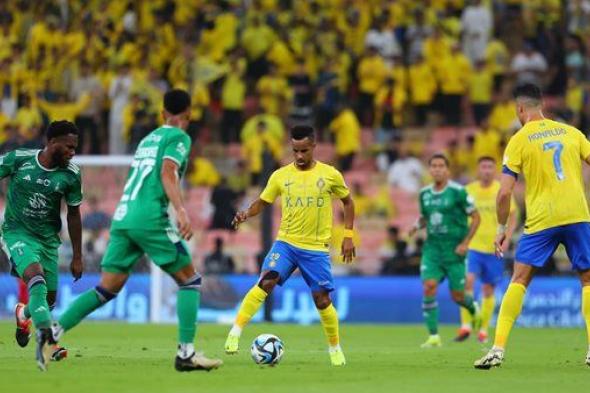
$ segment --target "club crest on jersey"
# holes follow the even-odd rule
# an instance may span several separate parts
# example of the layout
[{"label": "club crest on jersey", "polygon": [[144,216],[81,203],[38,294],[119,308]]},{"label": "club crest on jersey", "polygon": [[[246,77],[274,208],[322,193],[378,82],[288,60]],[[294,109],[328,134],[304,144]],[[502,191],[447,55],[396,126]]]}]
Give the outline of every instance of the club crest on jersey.
[{"label": "club crest on jersey", "polygon": [[45,208],[48,206],[48,202],[47,197],[40,193],[34,193],[29,199],[29,205],[34,209],[40,209]]},{"label": "club crest on jersey", "polygon": [[323,188],[324,188],[326,184],[323,178],[320,177],[316,183],[316,185],[318,188],[320,192],[321,192]]}]

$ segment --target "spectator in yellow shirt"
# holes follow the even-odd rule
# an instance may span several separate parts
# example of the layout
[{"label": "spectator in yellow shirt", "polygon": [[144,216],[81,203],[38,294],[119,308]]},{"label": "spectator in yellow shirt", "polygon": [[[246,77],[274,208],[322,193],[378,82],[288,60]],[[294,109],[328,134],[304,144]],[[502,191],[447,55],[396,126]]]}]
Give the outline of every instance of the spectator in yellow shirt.
[{"label": "spectator in yellow shirt", "polygon": [[501,156],[501,147],[502,137],[498,131],[489,127],[487,120],[482,122],[481,129],[478,130],[474,136],[474,141],[473,150],[475,158],[478,160],[482,157],[492,157],[499,165],[502,161]]},{"label": "spectator in yellow shirt", "polygon": [[437,90],[437,82],[433,71],[422,55],[417,55],[415,62],[409,67],[409,86],[411,101],[415,111],[415,119],[418,126],[423,126],[427,123],[429,112],[433,109],[432,106]]},{"label": "spectator in yellow shirt", "polygon": [[491,108],[493,89],[493,72],[486,64],[485,60],[478,60],[474,71],[471,76],[469,83],[469,93],[471,105],[476,125],[481,126],[483,121],[488,117]]},{"label": "spectator in yellow shirt", "polygon": [[336,116],[332,121],[329,127],[335,136],[335,149],[339,165],[339,169],[343,172],[347,172],[351,169],[356,153],[360,150],[361,142],[360,138],[361,128],[356,115],[349,107],[342,105],[339,110]]},{"label": "spectator in yellow shirt", "polygon": [[257,123],[256,130],[257,134],[245,140],[242,146],[243,155],[248,163],[248,168],[251,175],[251,185],[257,185],[260,180],[260,176],[264,167],[264,162],[265,158],[275,161],[270,165],[273,167],[282,159],[282,146],[273,135],[268,132],[266,121],[262,120]]},{"label": "spectator in yellow shirt", "polygon": [[202,156],[198,156],[194,158],[192,165],[192,169],[190,174],[188,177],[189,184],[196,187],[201,186],[209,187],[213,187],[217,186],[220,182],[221,178],[217,170],[214,165],[210,160]]},{"label": "spectator in yellow shirt", "polygon": [[493,74],[494,82],[494,93],[499,92],[503,83],[505,75],[510,65],[510,54],[504,42],[500,40],[497,31],[492,40],[487,45],[484,53],[484,57]]},{"label": "spectator in yellow shirt", "polygon": [[357,106],[357,114],[361,122],[365,126],[372,126],[374,119],[374,105],[375,95],[387,76],[388,72],[387,66],[375,47],[368,47],[365,55],[358,64],[357,75],[359,82],[359,94]]},{"label": "spectator in yellow shirt", "polygon": [[57,94],[58,100],[57,102],[49,102],[42,99],[37,100],[40,109],[47,114],[50,122],[60,120],[67,120],[71,122],[74,122],[77,116],[88,106],[91,101],[91,98],[89,94],[83,94],[77,102],[67,102],[67,94]]},{"label": "spectator in yellow shirt", "polygon": [[16,116],[14,121],[21,135],[27,139],[32,138],[35,133],[35,130],[42,127],[43,121],[41,114],[38,107],[32,103],[30,97],[27,95],[22,95],[22,105],[17,111]]},{"label": "spectator in yellow shirt", "polygon": [[257,81],[263,75],[267,73],[269,64],[266,58],[266,54],[270,49],[276,38],[275,34],[271,28],[261,21],[261,17],[255,17],[250,25],[245,28],[241,35],[241,43],[247,54],[248,61],[247,76]]},{"label": "spectator in yellow shirt", "polygon": [[275,66],[271,64],[269,74],[261,77],[256,86],[256,90],[260,97],[260,104],[263,109],[270,114],[281,115],[285,113],[288,108],[288,104],[291,97],[291,94],[287,80],[283,76],[279,75]]},{"label": "spectator in yellow shirt", "polygon": [[406,93],[404,89],[397,84],[392,76],[387,78],[383,87],[379,89],[375,97],[375,106],[376,120],[375,125],[377,129],[376,142],[381,145],[387,145],[390,140],[394,137],[399,127],[401,127],[403,118],[402,118],[404,106],[406,101]]},{"label": "spectator in yellow shirt", "polygon": [[441,85],[442,101],[442,108],[445,118],[446,124],[456,126],[460,124],[462,115],[461,104],[463,97],[468,91],[471,68],[469,61],[465,55],[461,51],[458,43],[453,44],[451,54],[440,62],[439,71],[439,76]]},{"label": "spectator in yellow shirt", "polygon": [[518,122],[514,108],[514,103],[510,96],[509,92],[507,91],[509,86],[505,85],[505,86],[499,96],[499,100],[493,107],[489,119],[489,123],[490,127],[500,132],[504,136],[508,136],[511,132],[519,127]]},{"label": "spectator in yellow shirt", "polygon": [[234,143],[239,141],[239,133],[242,126],[242,122],[246,90],[246,84],[244,78],[244,64],[240,58],[232,57],[230,61],[230,69],[226,76],[222,86],[221,101],[223,112],[220,126],[221,136],[221,141],[225,144]]}]

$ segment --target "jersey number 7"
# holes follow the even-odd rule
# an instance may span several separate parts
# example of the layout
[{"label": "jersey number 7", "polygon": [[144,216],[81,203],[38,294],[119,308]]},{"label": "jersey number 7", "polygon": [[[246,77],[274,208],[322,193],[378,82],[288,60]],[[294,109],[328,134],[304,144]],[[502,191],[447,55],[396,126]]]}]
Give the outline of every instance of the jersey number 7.
[{"label": "jersey number 7", "polygon": [[556,174],[559,181],[565,180],[565,174],[564,176],[561,160],[561,155],[564,146],[561,142],[557,141],[552,141],[550,142],[546,142],[543,146],[543,151],[554,150],[553,157],[553,163]]}]

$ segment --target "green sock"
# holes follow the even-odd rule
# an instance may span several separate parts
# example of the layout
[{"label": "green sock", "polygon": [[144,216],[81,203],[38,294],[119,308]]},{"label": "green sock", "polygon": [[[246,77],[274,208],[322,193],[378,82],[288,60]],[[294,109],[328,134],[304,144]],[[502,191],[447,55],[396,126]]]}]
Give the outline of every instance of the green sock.
[{"label": "green sock", "polygon": [[24,308],[23,312],[26,319],[30,319],[31,317],[30,309],[29,308],[29,304],[27,304]]},{"label": "green sock", "polygon": [[50,327],[51,323],[51,316],[46,297],[47,297],[47,287],[44,281],[34,284],[29,290],[29,305],[30,315],[36,329]]},{"label": "green sock", "polygon": [[90,289],[82,294],[68,307],[59,320],[59,323],[65,331],[69,330],[74,327],[85,318],[85,317],[98,308],[104,303],[99,298],[95,289]]},{"label": "green sock", "polygon": [[468,310],[471,315],[473,316],[476,312],[476,308],[474,299],[472,295],[466,293],[464,297],[464,302],[460,302],[456,303]]},{"label": "green sock", "polygon": [[179,343],[193,343],[196,331],[196,324],[197,316],[200,300],[200,292],[193,288],[181,289],[178,290],[177,297],[178,332],[178,339]]},{"label": "green sock", "polygon": [[423,300],[423,304],[422,306],[423,310],[423,314],[425,321],[429,334],[433,335],[438,334],[438,304],[435,297],[424,296]]}]

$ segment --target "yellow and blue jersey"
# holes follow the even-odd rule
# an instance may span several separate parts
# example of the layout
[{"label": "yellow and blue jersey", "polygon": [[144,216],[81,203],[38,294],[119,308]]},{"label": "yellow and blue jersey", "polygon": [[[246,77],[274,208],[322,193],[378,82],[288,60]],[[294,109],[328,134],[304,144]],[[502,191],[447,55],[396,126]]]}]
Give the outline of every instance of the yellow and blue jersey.
[{"label": "yellow and blue jersey", "polygon": [[546,229],[569,224],[590,221],[590,215],[585,195],[582,174],[582,164],[590,155],[590,143],[579,130],[566,124],[547,119],[543,119],[529,122],[511,138],[506,148],[503,163],[503,172],[516,176],[521,173],[526,180],[526,205],[527,217],[524,230],[524,234],[532,234]]},{"label": "yellow and blue jersey", "polygon": [[282,217],[277,239],[291,245],[305,250],[320,251],[328,251],[330,243],[332,230],[332,198],[342,199],[351,194],[341,173],[332,166],[316,161],[314,167],[308,170],[300,170],[292,163],[277,170],[272,174],[265,188],[259,198],[268,203],[273,203],[277,197],[281,196]]},{"label": "yellow and blue jersey", "polygon": [[[476,210],[479,212],[481,220],[476,232],[469,245],[469,249],[482,253],[489,254],[494,254],[495,250],[494,243],[497,231],[496,197],[500,187],[499,181],[495,180],[487,187],[483,187],[480,181],[474,181],[466,186],[466,192],[473,198]],[[511,200],[511,213],[517,209],[514,199]]]}]

